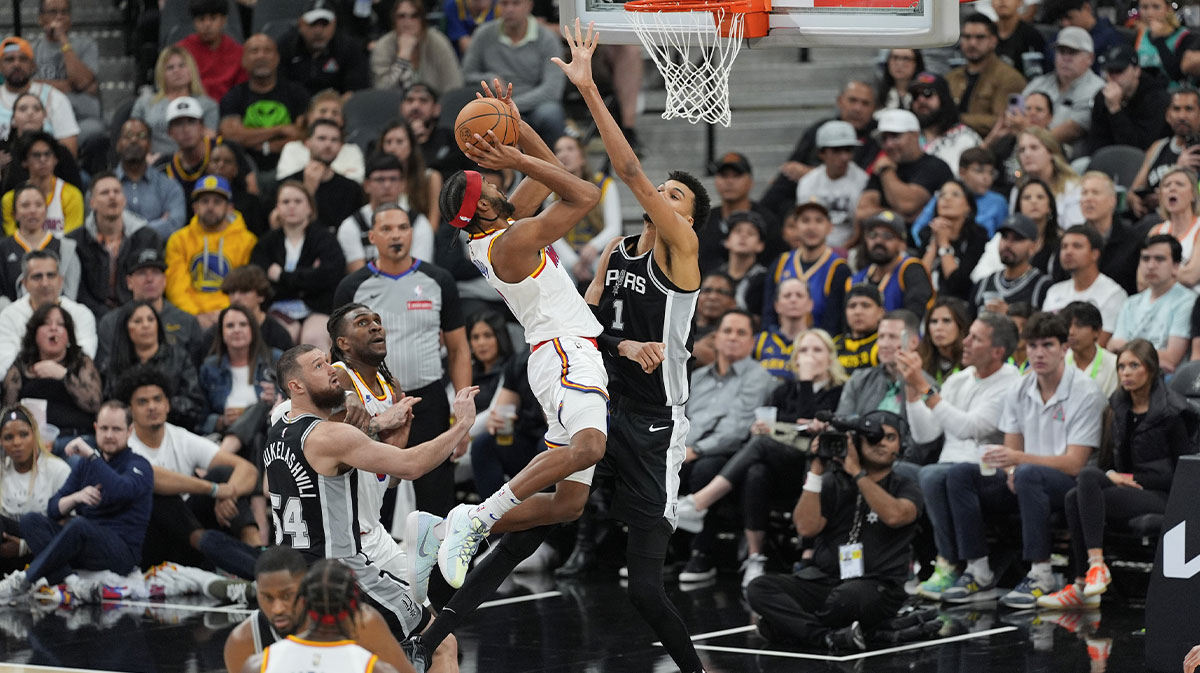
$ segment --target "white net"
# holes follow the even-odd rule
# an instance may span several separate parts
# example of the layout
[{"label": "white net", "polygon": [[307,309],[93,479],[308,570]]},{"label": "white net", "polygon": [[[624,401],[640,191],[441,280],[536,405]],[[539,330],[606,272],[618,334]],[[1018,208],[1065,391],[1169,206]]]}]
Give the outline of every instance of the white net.
[{"label": "white net", "polygon": [[[729,92],[730,71],[741,48],[745,14],[719,8],[714,10],[689,12],[628,12],[631,24],[665,80],[667,97],[662,119],[681,117],[692,123],[704,122],[726,126],[730,125]],[[718,28],[728,16],[729,34],[726,38]]]}]

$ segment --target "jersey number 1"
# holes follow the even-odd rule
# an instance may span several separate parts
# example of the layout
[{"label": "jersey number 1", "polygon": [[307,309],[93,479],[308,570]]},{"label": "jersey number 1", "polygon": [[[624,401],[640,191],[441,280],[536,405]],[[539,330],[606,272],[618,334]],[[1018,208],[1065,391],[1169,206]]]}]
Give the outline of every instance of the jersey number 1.
[{"label": "jersey number 1", "polygon": [[617,330],[623,330],[624,326],[622,319],[623,309],[623,300],[619,299],[613,301],[614,317],[611,326],[612,329]]},{"label": "jersey number 1", "polygon": [[290,547],[299,550],[307,550],[311,544],[308,532],[308,525],[303,521],[301,501],[298,497],[289,497],[282,509],[282,522],[280,513],[281,505],[281,495],[270,493],[273,522],[275,529],[275,545],[282,545],[284,533],[291,536]]}]

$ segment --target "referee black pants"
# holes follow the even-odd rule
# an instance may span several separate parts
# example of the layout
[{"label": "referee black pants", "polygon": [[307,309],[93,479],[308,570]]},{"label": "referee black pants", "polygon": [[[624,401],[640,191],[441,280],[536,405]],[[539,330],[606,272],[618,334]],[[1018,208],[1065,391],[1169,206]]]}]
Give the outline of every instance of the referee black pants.
[{"label": "referee black pants", "polygon": [[[440,381],[415,390],[405,391],[408,396],[419,397],[423,400],[413,407],[413,418],[407,446],[413,446],[432,440],[449,429],[451,410],[445,392],[445,385]],[[449,459],[423,476],[413,481],[417,509],[444,517],[455,505],[454,464]],[[391,521],[395,505],[395,489],[389,489],[383,508],[383,522]]]}]

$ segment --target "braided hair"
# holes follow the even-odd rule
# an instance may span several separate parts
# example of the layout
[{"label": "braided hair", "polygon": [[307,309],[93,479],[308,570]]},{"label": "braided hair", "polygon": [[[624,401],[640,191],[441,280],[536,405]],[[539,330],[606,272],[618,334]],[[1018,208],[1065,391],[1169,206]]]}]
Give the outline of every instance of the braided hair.
[{"label": "braided hair", "polygon": [[337,626],[339,633],[349,639],[353,639],[361,602],[361,595],[352,570],[338,560],[325,559],[315,563],[305,576],[300,586],[299,595],[305,602],[306,613],[311,623],[309,629],[310,633],[319,626]]},{"label": "braided hair", "polygon": [[[359,309],[374,310],[364,304],[356,302],[352,302],[340,306],[332,312],[327,322],[327,330],[332,343],[330,350],[331,359],[335,362],[346,362],[346,353],[338,347],[337,342],[338,338],[344,335],[344,318],[353,311]],[[399,388],[395,378],[388,367],[385,360],[378,365],[378,371],[387,383],[394,388]]]}]

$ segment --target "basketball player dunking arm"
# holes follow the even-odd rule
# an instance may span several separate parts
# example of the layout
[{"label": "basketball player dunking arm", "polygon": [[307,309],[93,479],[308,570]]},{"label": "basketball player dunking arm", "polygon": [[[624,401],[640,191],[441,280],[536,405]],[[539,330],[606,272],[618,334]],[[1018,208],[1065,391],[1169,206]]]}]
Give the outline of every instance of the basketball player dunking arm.
[{"label": "basketball player dunking arm", "polygon": [[266,648],[262,653],[250,657],[240,669],[242,673],[397,673],[398,669],[356,642],[359,632],[361,596],[352,571],[338,560],[322,560],[314,565],[304,578],[296,602],[299,609],[307,613],[306,627],[301,635],[289,635]]},{"label": "basketball player dunking arm", "polygon": [[671,534],[675,528],[680,465],[695,454],[684,444],[690,427],[683,410],[689,394],[687,365],[692,343],[692,322],[701,281],[695,224],[707,221],[710,198],[696,177],[676,170],[657,188],[642,171],[640,162],[603,101],[592,78],[591,59],[599,40],[590,24],[585,36],[577,19],[574,28],[564,27],[563,33],[571,50],[571,62],[555,61],[581,93],[598,127],[614,170],[645,209],[641,234],[617,239],[609,244],[586,296],[604,327],[600,342],[608,366],[613,404],[610,419],[608,448],[597,468],[597,476],[613,475],[615,486],[611,515],[630,526],[626,553],[629,598],[683,673],[704,670],[682,619],[665,595],[662,570]]}]

